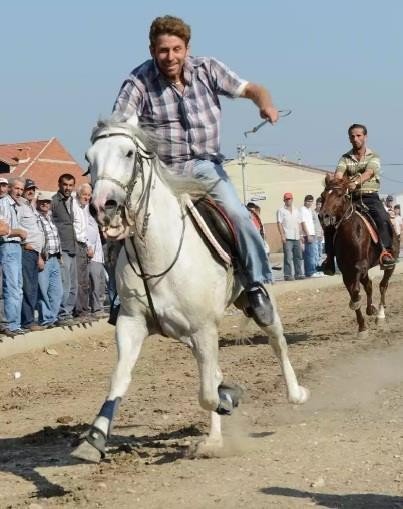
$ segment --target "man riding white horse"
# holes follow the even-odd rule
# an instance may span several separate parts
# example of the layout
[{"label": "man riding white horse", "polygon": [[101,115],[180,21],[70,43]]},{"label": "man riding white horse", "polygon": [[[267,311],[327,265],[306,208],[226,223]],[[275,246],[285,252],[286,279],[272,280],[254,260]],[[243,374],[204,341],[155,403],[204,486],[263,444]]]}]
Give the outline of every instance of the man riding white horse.
[{"label": "man riding white horse", "polygon": [[206,190],[224,210],[234,225],[244,285],[252,316],[261,326],[270,325],[273,316],[271,302],[263,284],[271,282],[272,275],[261,236],[251,221],[246,207],[242,205],[231,182],[222,165],[224,157],[220,152],[219,140],[221,109],[218,95],[248,98],[259,108],[261,117],[275,123],[278,119],[278,113],[272,102],[269,92],[262,86],[241,79],[223,64],[214,58],[189,56],[190,27],[178,18],[170,16],[157,17],[151,24],[149,36],[151,59],[134,69],[122,86],[113,109],[125,118],[137,115],[141,129],[154,133],[168,143],[158,144],[157,153],[163,162],[178,173],[193,177],[203,183]]}]

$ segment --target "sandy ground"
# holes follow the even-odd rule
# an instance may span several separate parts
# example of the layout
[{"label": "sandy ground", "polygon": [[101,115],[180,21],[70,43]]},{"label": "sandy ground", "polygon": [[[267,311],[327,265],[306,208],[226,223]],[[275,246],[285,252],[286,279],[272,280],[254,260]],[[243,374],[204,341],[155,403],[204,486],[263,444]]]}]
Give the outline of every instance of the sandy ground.
[{"label": "sandy ground", "polygon": [[[403,508],[403,409],[402,274],[397,274],[391,282],[386,324],[379,330],[371,318],[369,338],[357,340],[354,314],[348,308],[348,296],[336,277],[278,285],[274,287],[289,346],[290,357],[301,383],[310,388],[313,398],[304,406],[290,406],[285,399],[285,389],[277,361],[257,327],[252,322],[244,333],[240,329],[242,315],[232,309],[224,319],[220,331],[220,364],[226,379],[246,387],[246,396],[235,414],[224,420],[226,448],[217,458],[191,459],[187,450],[208,430],[208,415],[198,407],[196,366],[189,350],[181,344],[155,336],[147,341],[141,355],[129,393],[121,406],[106,460],[98,465],[80,463],[70,458],[69,453],[76,437],[95,416],[106,395],[110,374],[116,358],[112,327],[102,323],[69,331],[56,330],[0,343],[0,508],[190,508],[303,508],[312,506],[331,508]],[[248,339],[242,346],[236,344],[238,339]]]}]

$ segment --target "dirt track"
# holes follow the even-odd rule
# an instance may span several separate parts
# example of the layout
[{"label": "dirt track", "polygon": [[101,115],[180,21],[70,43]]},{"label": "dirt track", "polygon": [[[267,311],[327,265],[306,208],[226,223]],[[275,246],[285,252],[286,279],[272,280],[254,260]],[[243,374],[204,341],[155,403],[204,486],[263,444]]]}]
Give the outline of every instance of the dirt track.
[{"label": "dirt track", "polygon": [[301,382],[311,390],[313,399],[303,407],[293,407],[286,404],[284,386],[277,361],[257,328],[251,323],[246,331],[251,344],[239,346],[241,315],[235,312],[225,317],[221,330],[220,364],[227,380],[243,384],[248,392],[236,414],[223,422],[228,445],[220,458],[191,460],[187,456],[188,446],[207,431],[208,416],[198,407],[196,366],[191,354],[183,345],[157,337],[150,338],[142,353],[129,394],[121,407],[107,459],[99,465],[80,464],[69,458],[71,443],[87,422],[93,419],[106,394],[110,372],[116,358],[111,327],[107,325],[73,331],[66,342],[47,347],[56,351],[57,355],[50,355],[41,349],[1,359],[0,440],[0,508],[40,507],[199,508],[337,507],[350,508],[403,508],[403,408],[402,275],[395,275],[391,284],[386,326],[378,332],[373,321],[368,339],[357,341],[354,315],[348,308],[348,295],[342,287],[317,288],[324,280],[286,287],[278,285],[278,303],[290,349],[290,356]]}]

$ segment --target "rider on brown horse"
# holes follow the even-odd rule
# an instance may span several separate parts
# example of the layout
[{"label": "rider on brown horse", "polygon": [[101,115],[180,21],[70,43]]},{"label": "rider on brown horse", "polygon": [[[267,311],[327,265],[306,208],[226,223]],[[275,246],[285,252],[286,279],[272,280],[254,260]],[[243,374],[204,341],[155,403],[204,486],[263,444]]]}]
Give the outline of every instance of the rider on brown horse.
[{"label": "rider on brown horse", "polygon": [[[380,186],[380,161],[379,156],[366,146],[367,136],[367,128],[360,124],[352,124],[348,130],[349,139],[353,149],[344,154],[340,159],[334,175],[336,179],[341,179],[345,176],[350,179],[349,189],[352,194],[353,200],[364,205],[377,226],[382,249],[380,260],[381,266],[388,267],[392,266],[396,263],[392,253],[393,232],[391,222],[378,194]],[[334,230],[330,228],[324,228],[326,257],[320,268],[326,275],[333,275],[335,271],[333,240]]]}]

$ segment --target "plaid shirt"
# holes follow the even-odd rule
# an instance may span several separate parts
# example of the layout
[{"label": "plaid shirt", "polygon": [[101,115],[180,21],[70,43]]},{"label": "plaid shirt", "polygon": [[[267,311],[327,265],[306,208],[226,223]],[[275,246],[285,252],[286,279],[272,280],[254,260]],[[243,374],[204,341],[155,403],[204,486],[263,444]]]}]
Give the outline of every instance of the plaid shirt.
[{"label": "plaid shirt", "polygon": [[51,214],[44,215],[39,213],[39,218],[42,226],[45,237],[45,246],[44,250],[46,256],[53,254],[57,254],[61,252],[60,238],[59,237],[57,228],[52,219]]},{"label": "plaid shirt", "polygon": [[183,74],[185,83],[183,94],[160,72],[154,60],[149,60],[133,70],[129,78],[123,83],[114,106],[114,111],[122,114],[124,118],[128,118],[134,114],[138,115],[140,127],[155,133],[159,139],[165,140],[169,143],[159,143],[157,151],[161,160],[168,165],[183,169],[185,163],[193,159],[205,159],[221,162],[224,158],[220,151],[220,131],[221,109],[219,95],[235,98],[241,95],[248,81],[241,79],[222,63],[213,58],[201,57],[188,57],[185,61]]}]

